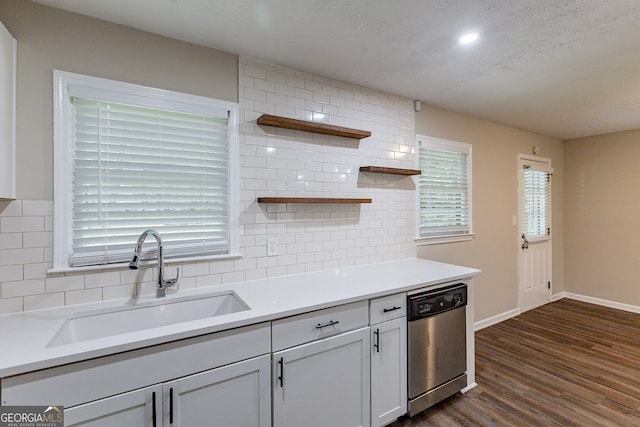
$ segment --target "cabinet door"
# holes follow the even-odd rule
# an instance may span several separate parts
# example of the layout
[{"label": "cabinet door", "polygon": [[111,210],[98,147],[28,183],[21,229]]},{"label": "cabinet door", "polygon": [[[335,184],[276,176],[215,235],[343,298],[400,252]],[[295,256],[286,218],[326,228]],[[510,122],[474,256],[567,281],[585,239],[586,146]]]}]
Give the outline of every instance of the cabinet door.
[{"label": "cabinet door", "polygon": [[371,425],[375,427],[386,425],[407,412],[407,320],[405,316],[396,319],[371,326],[372,342],[371,365],[371,398],[372,418]]},{"label": "cabinet door", "polygon": [[271,423],[271,409],[270,355],[262,356],[186,377],[163,384],[164,406],[164,413],[163,417],[165,426],[184,427],[222,426],[227,427],[269,427]]},{"label": "cabinet door", "polygon": [[64,416],[65,426],[108,427],[118,426],[123,427],[152,427],[161,426],[162,404],[162,385],[156,385],[88,403],[69,408],[64,410]]},{"label": "cabinet door", "polygon": [[274,353],[273,358],[273,415],[274,427],[325,427],[329,426],[342,427],[369,426],[370,420],[370,342],[369,327],[357,330]]}]

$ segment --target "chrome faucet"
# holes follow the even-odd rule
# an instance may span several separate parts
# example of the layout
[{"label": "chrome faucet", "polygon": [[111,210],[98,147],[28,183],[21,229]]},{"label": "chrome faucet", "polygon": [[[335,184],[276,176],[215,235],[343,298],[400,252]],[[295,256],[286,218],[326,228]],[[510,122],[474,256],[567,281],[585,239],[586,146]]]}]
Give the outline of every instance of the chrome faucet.
[{"label": "chrome faucet", "polygon": [[147,236],[151,235],[156,239],[158,247],[158,267],[159,271],[158,276],[158,280],[157,297],[165,297],[167,288],[173,287],[177,285],[179,274],[179,267],[177,270],[177,274],[175,279],[164,280],[164,274],[163,246],[161,237],[158,232],[152,229],[148,229],[142,233],[139,237],[135,247],[133,259],[129,264],[129,269],[138,269],[140,260],[142,246]]}]

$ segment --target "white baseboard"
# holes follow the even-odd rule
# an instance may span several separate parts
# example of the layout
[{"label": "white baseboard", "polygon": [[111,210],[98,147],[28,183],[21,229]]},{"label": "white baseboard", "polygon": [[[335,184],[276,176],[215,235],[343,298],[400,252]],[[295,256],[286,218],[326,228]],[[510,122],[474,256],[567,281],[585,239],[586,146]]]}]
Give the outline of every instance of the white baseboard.
[{"label": "white baseboard", "polygon": [[477,331],[493,325],[509,319],[517,316],[521,313],[519,308],[518,308],[505,312],[474,323],[474,330]]},{"label": "white baseboard", "polygon": [[477,387],[477,383],[475,382],[470,385],[469,385],[461,390],[461,393],[464,394],[474,388]]},{"label": "white baseboard", "polygon": [[[567,292],[560,292],[551,296],[551,302],[554,302],[564,298],[572,299],[584,302],[635,313],[640,313],[640,306],[636,306],[609,300],[598,298]],[[521,314],[519,307],[505,312],[474,323],[474,331],[478,331],[485,328],[517,316]]]},{"label": "white baseboard", "polygon": [[598,305],[621,310],[636,313],[640,313],[640,306],[636,306],[628,304],[587,296],[566,292],[562,292],[560,298],[567,298]]}]

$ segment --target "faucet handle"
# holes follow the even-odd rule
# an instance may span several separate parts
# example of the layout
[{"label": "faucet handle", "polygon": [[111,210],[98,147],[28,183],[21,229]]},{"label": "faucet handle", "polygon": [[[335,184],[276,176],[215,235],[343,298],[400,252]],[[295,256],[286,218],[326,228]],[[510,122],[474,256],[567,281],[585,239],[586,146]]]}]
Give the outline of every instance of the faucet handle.
[{"label": "faucet handle", "polygon": [[176,276],[174,279],[170,279],[166,281],[166,285],[169,286],[173,286],[177,284],[179,277],[180,268],[178,267],[177,269]]}]

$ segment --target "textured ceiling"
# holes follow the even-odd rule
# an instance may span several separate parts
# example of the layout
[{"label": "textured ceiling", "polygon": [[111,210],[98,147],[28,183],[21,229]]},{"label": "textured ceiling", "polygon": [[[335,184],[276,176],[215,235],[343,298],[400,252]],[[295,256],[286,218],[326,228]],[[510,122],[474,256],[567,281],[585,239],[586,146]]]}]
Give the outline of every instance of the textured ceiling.
[{"label": "textured ceiling", "polygon": [[[40,0],[39,2],[151,32],[237,54],[249,56],[299,70],[401,95],[440,107],[562,139],[640,128],[640,0],[630,0],[256,0]],[[468,29],[480,32],[480,40],[473,46],[458,46],[457,37]]]}]

